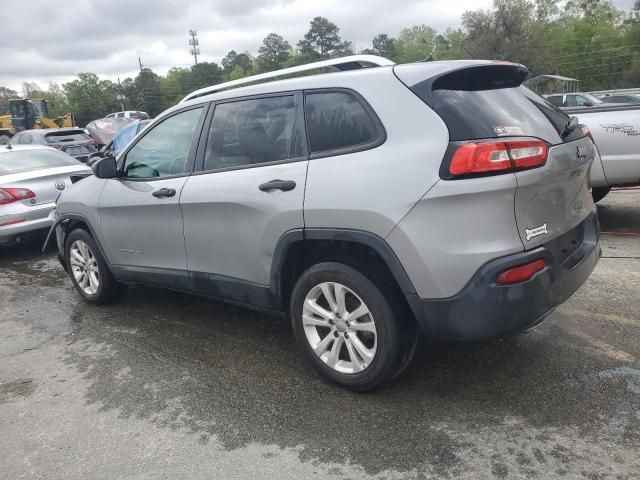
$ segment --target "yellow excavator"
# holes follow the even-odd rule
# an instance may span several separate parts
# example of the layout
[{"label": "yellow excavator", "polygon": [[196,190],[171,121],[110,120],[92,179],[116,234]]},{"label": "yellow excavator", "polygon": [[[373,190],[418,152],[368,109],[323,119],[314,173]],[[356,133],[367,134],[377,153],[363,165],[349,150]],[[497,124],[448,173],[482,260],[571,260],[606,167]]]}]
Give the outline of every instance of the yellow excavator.
[{"label": "yellow excavator", "polygon": [[74,127],[75,123],[74,115],[71,113],[53,119],[49,118],[48,104],[46,100],[36,99],[15,99],[9,101],[10,111],[9,115],[0,116],[0,145],[8,144],[13,135],[23,130]]}]

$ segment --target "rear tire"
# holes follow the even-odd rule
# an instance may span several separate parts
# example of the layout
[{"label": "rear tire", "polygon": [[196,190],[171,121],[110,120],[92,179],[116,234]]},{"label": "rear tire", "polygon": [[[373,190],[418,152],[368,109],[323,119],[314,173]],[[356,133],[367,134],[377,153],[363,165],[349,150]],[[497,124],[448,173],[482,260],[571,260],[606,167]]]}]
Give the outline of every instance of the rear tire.
[{"label": "rear tire", "polygon": [[75,288],[85,300],[95,304],[105,304],[113,302],[122,296],[126,290],[126,285],[116,281],[112,275],[93,238],[88,232],[82,229],[75,229],[67,237],[65,243],[65,255],[67,270]]},{"label": "rear tire", "polygon": [[314,265],[302,274],[294,287],[291,298],[290,313],[294,333],[298,344],[307,359],[320,375],[346,388],[356,391],[366,391],[374,389],[395,378],[409,363],[414,353],[415,331],[400,324],[399,317],[404,310],[393,299],[389,298],[370,280],[357,270],[341,263],[327,262]]},{"label": "rear tire", "polygon": [[594,203],[596,203],[600,201],[606,197],[609,193],[611,189],[610,187],[593,187],[592,190],[592,195]]}]

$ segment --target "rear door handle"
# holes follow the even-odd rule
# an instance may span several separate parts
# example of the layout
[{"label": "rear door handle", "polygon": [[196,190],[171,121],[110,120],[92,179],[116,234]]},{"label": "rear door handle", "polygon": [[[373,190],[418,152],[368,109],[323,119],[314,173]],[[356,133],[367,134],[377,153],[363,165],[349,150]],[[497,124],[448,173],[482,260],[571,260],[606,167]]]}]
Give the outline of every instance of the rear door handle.
[{"label": "rear door handle", "polygon": [[166,197],[171,197],[175,196],[176,192],[176,190],[171,188],[160,188],[162,189],[157,190],[152,193],[153,196],[157,198]]},{"label": "rear door handle", "polygon": [[264,192],[267,192],[275,190],[288,191],[293,190],[296,186],[296,182],[289,180],[282,180],[276,179],[260,185],[258,189]]}]

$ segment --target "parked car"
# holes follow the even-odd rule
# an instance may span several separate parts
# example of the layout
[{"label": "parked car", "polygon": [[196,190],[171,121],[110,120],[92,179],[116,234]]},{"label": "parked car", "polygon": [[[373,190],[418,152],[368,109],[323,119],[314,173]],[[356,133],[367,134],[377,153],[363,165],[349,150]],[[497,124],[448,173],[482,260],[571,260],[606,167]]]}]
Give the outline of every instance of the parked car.
[{"label": "parked car", "polygon": [[71,177],[75,175],[91,175],[91,169],[72,157],[53,148],[35,145],[0,146],[0,246],[18,242],[44,230],[45,234],[53,222],[56,200],[60,193],[71,185]]},{"label": "parked car", "polygon": [[576,116],[579,122],[588,128],[597,146],[600,155],[595,158],[590,175],[593,197],[596,202],[602,200],[610,191],[612,187],[629,186],[640,186],[640,105],[619,105],[612,107],[608,104],[600,108],[596,107],[565,109],[566,113],[572,116]]},{"label": "parked car", "polygon": [[87,162],[88,156],[97,151],[96,143],[83,129],[77,128],[62,128],[58,129],[45,129],[27,130],[19,133],[12,138],[10,142],[11,145],[43,145],[55,148],[83,162]]},{"label": "parked car", "polygon": [[123,150],[134,137],[151,123],[151,119],[136,121],[126,126],[115,135],[111,143],[104,148],[112,153],[117,154]]},{"label": "parked car", "polygon": [[557,107],[562,108],[587,107],[604,106],[604,101],[591,94],[585,93],[563,93],[561,94],[549,94],[544,96],[548,101]]},{"label": "parked car", "polygon": [[[116,158],[108,157],[93,163],[94,176],[78,182],[58,200],[56,229],[59,257],[80,295],[96,305],[116,300],[130,283],[148,284],[203,295],[290,317],[296,340],[310,363],[325,377],[353,390],[368,390],[397,377],[413,357],[418,330],[431,337],[477,340],[515,333],[538,324],[587,280],[599,257],[598,221],[587,183],[589,167],[598,154],[593,142],[569,117],[520,85],[529,72],[522,65],[484,61],[450,61],[395,65],[387,59],[364,55],[330,60],[230,82],[196,91],[160,116]],[[345,71],[246,85],[250,82],[329,67]]]},{"label": "parked car", "polygon": [[146,112],[138,111],[124,111],[120,112],[117,112],[109,114],[104,118],[124,118],[140,120],[146,120],[150,118]]},{"label": "parked car", "polygon": [[622,94],[608,94],[600,97],[599,98],[605,103],[631,104],[640,104],[640,95]]}]

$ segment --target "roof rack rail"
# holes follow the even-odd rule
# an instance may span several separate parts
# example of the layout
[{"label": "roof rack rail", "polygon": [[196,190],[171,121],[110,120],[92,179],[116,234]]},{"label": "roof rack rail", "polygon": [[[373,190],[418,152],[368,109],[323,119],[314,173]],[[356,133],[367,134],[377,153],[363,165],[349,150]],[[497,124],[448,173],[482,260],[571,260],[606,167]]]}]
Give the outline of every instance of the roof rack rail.
[{"label": "roof rack rail", "polygon": [[298,73],[314,70],[327,67],[332,67],[341,71],[354,70],[364,68],[395,65],[394,62],[383,57],[372,55],[354,55],[344,57],[315,62],[251,76],[207,87],[197,90],[184,97],[180,103],[224,90],[261,81]]}]

